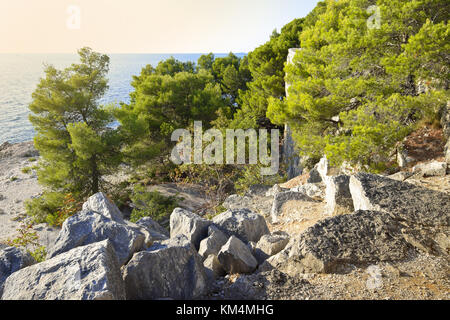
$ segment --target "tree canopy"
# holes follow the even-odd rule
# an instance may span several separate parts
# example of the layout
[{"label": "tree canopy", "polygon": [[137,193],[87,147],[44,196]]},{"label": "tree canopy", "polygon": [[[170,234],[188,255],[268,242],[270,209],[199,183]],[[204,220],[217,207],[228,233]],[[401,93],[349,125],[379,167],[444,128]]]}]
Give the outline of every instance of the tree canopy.
[{"label": "tree canopy", "polygon": [[[414,127],[418,120],[437,116],[448,98],[449,50],[448,1],[440,0],[387,1],[344,0],[323,2],[300,34],[301,49],[296,55],[292,65],[285,67],[290,84],[290,97],[282,100],[276,97],[270,98],[267,117],[277,124],[289,123],[293,129],[294,137],[302,154],[315,158],[321,157],[324,152],[335,165],[347,160],[374,168],[386,160],[396,143],[404,138]],[[375,4],[380,11],[380,25],[376,28],[370,28],[368,22],[374,13],[366,9]],[[419,80],[431,84],[426,92],[419,92],[417,88]]]}]

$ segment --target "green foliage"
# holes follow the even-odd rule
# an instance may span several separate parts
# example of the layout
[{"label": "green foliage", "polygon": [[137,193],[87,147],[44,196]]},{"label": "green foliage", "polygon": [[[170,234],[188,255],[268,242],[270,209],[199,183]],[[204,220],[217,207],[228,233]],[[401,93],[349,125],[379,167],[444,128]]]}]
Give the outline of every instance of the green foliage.
[{"label": "green foliage", "polygon": [[32,172],[32,168],[30,167],[25,167],[21,169],[21,172],[25,174],[30,174]]},{"label": "green foliage", "polygon": [[29,252],[31,255],[36,261],[38,263],[45,261],[47,256],[47,250],[45,246],[39,246],[34,250]]},{"label": "green foliage", "polygon": [[95,52],[88,48],[82,48],[79,52],[81,62],[63,70],[58,70],[52,66],[47,66],[44,77],[40,81],[32,96],[33,100],[29,107],[31,113],[29,118],[37,133],[34,143],[41,156],[40,165],[37,172],[39,182],[53,192],[68,193],[75,194],[81,198],[89,196],[104,188],[103,176],[113,171],[120,162],[120,140],[115,130],[110,129],[109,125],[113,122],[111,108],[98,105],[98,101],[104,94],[108,88],[106,76],[109,69],[109,57]]},{"label": "green foliage", "polygon": [[274,32],[271,38],[268,42],[248,54],[248,69],[250,73],[247,84],[248,90],[241,90],[239,98],[240,108],[235,115],[231,125],[232,127],[245,129],[252,128],[269,128],[273,127],[272,123],[267,119],[266,114],[269,98],[282,99],[285,95],[284,68],[290,48],[296,48],[300,46],[299,36],[302,29],[303,19],[296,19],[282,28],[281,33]]},{"label": "green foliage", "polygon": [[125,145],[124,152],[127,161],[136,165],[141,164],[153,159],[159,162],[164,161],[174,144],[171,140],[171,134],[175,129],[186,128],[193,125],[194,120],[203,122],[206,126],[217,117],[216,112],[224,107],[220,86],[214,83],[214,78],[210,73],[202,70],[198,73],[179,72],[174,75],[142,74],[138,81],[132,82],[135,90],[132,94],[132,101],[130,105],[122,105],[121,108],[115,110],[115,114],[121,125],[120,130]]},{"label": "green foliage", "polygon": [[62,206],[63,198],[62,194],[58,193],[54,193],[47,192],[40,197],[32,199],[25,201],[25,208],[27,215],[31,217],[35,223],[42,223],[46,222],[46,218],[50,215],[57,211],[60,206]]},{"label": "green foliage", "polygon": [[61,227],[65,220],[78,212],[82,209],[82,203],[77,201],[72,194],[66,194],[63,201],[62,205],[54,212],[48,214],[46,218],[46,222],[51,226],[57,227]]},{"label": "green foliage", "polygon": [[[305,25],[300,37],[302,48],[296,55],[292,64],[286,67],[287,81],[291,83],[289,98],[282,100],[275,97],[270,99],[267,115],[273,122],[280,125],[290,123],[294,137],[302,155],[316,158],[325,153],[336,166],[344,161],[365,165],[369,170],[376,171],[383,166],[396,144],[412,131],[420,119],[435,117],[448,100],[449,42],[448,15],[449,1],[421,0],[408,1],[404,0],[386,1],[343,0],[320,3],[315,13],[305,20]],[[369,29],[367,21],[372,13],[367,12],[367,8],[375,3],[381,10],[381,28]],[[427,92],[417,92],[417,85],[420,80],[427,84]]]},{"label": "green foliage", "polygon": [[22,248],[26,249],[37,262],[41,262],[45,260],[47,254],[45,246],[41,246],[38,241],[39,237],[33,229],[33,224],[23,224],[17,229],[18,235],[16,238],[7,240],[7,244],[18,248]]},{"label": "green foliage", "polygon": [[242,171],[239,177],[235,183],[235,188],[237,192],[241,194],[245,194],[251,186],[256,185],[261,185],[272,186],[280,183],[285,180],[285,177],[281,176],[278,174],[271,176],[263,176],[260,174],[262,166],[260,165],[247,165]]},{"label": "green foliage", "polygon": [[171,196],[167,197],[156,191],[152,192],[148,192],[144,186],[136,185],[131,196],[131,199],[134,205],[133,211],[131,215],[130,221],[135,222],[145,217],[150,217],[156,221],[161,221],[169,216],[178,205],[178,204],[182,199],[176,196]]}]

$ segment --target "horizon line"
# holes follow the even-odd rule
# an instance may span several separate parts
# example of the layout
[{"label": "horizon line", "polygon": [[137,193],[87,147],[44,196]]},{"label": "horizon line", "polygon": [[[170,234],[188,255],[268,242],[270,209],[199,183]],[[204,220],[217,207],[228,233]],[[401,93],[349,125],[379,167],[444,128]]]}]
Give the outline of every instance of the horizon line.
[{"label": "horizon line", "polygon": [[[216,54],[227,54],[231,53],[236,54],[248,54],[249,52],[242,51],[216,52],[212,51],[208,52],[101,52],[94,50],[95,51],[104,54],[153,54],[168,55],[173,54],[177,55],[186,54],[207,54],[211,53]],[[0,52],[0,54],[77,54],[77,52]]]}]

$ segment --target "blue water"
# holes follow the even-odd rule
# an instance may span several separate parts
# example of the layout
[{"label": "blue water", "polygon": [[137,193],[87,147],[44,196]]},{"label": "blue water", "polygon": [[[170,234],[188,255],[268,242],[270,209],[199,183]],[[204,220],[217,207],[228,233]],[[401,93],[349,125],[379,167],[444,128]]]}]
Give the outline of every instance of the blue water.
[{"label": "blue water", "polygon": [[[78,56],[70,54],[0,54],[0,144],[7,141],[12,143],[28,141],[32,139],[35,133],[31,124],[28,119],[28,105],[31,101],[31,95],[39,81],[44,75],[44,63],[53,65],[60,69],[70,66],[70,64],[78,62]],[[139,75],[142,68],[149,64],[156,66],[162,60],[172,57],[184,62],[191,61],[195,62],[203,54],[110,54],[109,91],[102,100],[101,103],[129,102],[129,94],[133,89],[130,84],[133,75]],[[223,57],[227,54],[215,54],[216,57]],[[244,53],[236,55],[242,57]]]}]

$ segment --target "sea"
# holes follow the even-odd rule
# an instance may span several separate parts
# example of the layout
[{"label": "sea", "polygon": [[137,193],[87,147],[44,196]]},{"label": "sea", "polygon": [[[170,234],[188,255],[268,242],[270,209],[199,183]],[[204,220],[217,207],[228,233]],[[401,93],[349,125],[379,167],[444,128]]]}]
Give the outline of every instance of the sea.
[{"label": "sea", "polygon": [[[63,69],[79,61],[77,54],[0,54],[0,145],[6,142],[15,143],[29,141],[34,137],[35,132],[28,118],[29,113],[28,106],[32,99],[31,96],[44,72],[45,65],[52,65],[59,69]],[[132,90],[131,83],[133,75],[139,75],[142,68],[149,64],[155,66],[161,61],[173,57],[178,60],[185,62],[189,61],[196,62],[203,53],[195,53],[191,54],[110,54],[109,90],[99,103],[129,103],[129,95]],[[228,53],[216,53],[214,57],[224,57]],[[243,57],[246,53],[238,53],[237,57]]]}]

